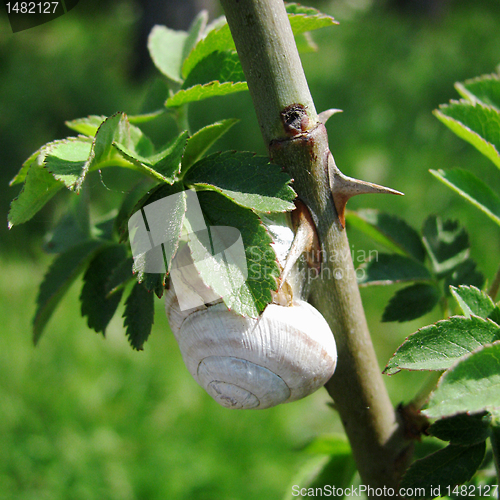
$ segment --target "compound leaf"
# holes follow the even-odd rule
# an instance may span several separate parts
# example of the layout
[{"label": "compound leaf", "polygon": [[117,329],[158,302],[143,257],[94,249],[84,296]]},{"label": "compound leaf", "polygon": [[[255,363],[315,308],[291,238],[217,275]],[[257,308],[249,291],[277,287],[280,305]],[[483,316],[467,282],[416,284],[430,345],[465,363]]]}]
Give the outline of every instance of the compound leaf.
[{"label": "compound leaf", "polygon": [[472,79],[470,79],[462,83],[456,83],[455,87],[460,94],[465,98],[473,102],[478,102],[481,104],[494,107],[500,111],[500,75],[496,74],[489,75],[485,75]]},{"label": "compound leaf", "polygon": [[400,322],[409,321],[418,318],[431,311],[438,302],[440,297],[438,289],[434,286],[429,284],[418,283],[399,290],[391,299],[384,311],[382,318],[382,322],[387,322],[396,321]]},{"label": "compound leaf", "polygon": [[423,411],[428,417],[435,418],[450,416],[458,413],[488,411],[496,417],[500,416],[500,341],[484,346],[465,356],[444,374],[435,390],[432,394],[427,409]]},{"label": "compound leaf", "polygon": [[471,144],[500,168],[500,112],[494,108],[483,105],[477,102],[473,103],[469,101],[461,100],[459,101],[452,101],[447,105],[441,105],[438,110],[434,111],[435,116],[453,131],[457,135]]},{"label": "compound leaf", "polygon": [[84,283],[80,297],[82,315],[87,317],[88,326],[96,331],[105,334],[105,330],[110,321],[115,313],[121,298],[122,290],[110,296],[107,295],[107,285],[109,276],[126,256],[126,248],[122,245],[113,245],[105,247],[94,256],[90,262],[83,279]]},{"label": "compound leaf", "polygon": [[440,495],[438,491],[444,494],[447,486],[453,487],[466,482],[470,480],[483,461],[485,453],[485,441],[471,446],[458,446],[452,444],[422,459],[415,461],[409,468],[403,477],[401,483],[401,487],[413,491],[419,491],[415,496],[408,496],[404,498],[426,499],[430,500]]},{"label": "compound leaf", "polygon": [[136,283],[126,301],[124,315],[124,325],[126,328],[126,334],[132,347],[137,350],[143,350],[143,346],[150,334],[154,320],[154,295],[146,290],[142,285]]},{"label": "compound leaf", "polygon": [[377,242],[394,252],[412,257],[421,262],[425,260],[425,250],[423,246],[418,232],[410,226],[402,219],[394,215],[367,209],[369,210],[349,211],[346,212],[346,219],[350,225],[358,229]]},{"label": "compound leaf", "polygon": [[226,119],[206,126],[199,130],[189,138],[182,158],[182,170],[186,171],[206,153],[211,146],[235,124],[240,120],[234,119]]},{"label": "compound leaf", "polygon": [[492,416],[487,412],[481,412],[472,414],[466,413],[462,413],[449,417],[438,420],[429,427],[426,432],[444,441],[448,441],[452,444],[461,445],[471,445],[484,441],[489,437],[490,427],[492,420]]},{"label": "compound leaf", "polygon": [[294,206],[293,201],[296,195],[290,185],[290,178],[277,166],[270,163],[267,157],[257,156],[251,153],[237,152],[224,152],[211,155],[200,160],[188,170],[184,177],[184,182],[198,190],[207,190],[216,191],[243,207],[265,212],[280,212],[293,210]]},{"label": "compound leaf", "polygon": [[221,83],[217,81],[213,81],[203,85],[196,85],[187,89],[182,89],[172,96],[168,98],[165,104],[168,107],[177,107],[188,103],[205,99],[216,96],[221,96],[247,90],[248,86],[246,82],[227,82]]},{"label": "compound leaf", "polygon": [[494,322],[475,316],[466,317],[456,316],[422,328],[407,338],[390,360],[384,372],[389,375],[396,373],[402,369],[413,370],[446,370],[462,357],[483,345],[488,344],[500,339],[500,327]]},{"label": "compound leaf", "polygon": [[430,170],[431,174],[446,185],[452,189],[482,211],[495,222],[500,225],[500,197],[486,184],[476,176],[465,170],[456,168],[447,171],[441,170]]},{"label": "compound leaf", "polygon": [[37,301],[37,308],[33,323],[33,327],[34,343],[37,343],[42,333],[44,328],[62,297],[76,278],[84,269],[97,251],[104,244],[100,241],[95,240],[91,240],[73,247],[64,253],[57,256],[51,265],[40,286]]},{"label": "compound leaf", "polygon": [[389,254],[379,253],[376,257],[360,267],[364,272],[362,276],[358,281],[358,285],[386,285],[399,282],[410,281],[430,280],[432,277],[429,271],[424,265],[417,261],[399,254]]}]

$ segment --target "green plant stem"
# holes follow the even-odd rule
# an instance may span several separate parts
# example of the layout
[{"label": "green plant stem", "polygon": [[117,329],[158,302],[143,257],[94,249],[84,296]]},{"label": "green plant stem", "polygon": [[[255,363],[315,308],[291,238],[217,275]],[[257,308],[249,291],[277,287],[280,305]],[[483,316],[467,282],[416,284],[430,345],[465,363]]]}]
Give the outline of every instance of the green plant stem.
[{"label": "green plant stem", "polygon": [[430,373],[422,386],[411,402],[414,407],[420,410],[428,400],[431,393],[436,387],[437,383],[439,379],[443,373],[443,371],[436,371]]},{"label": "green plant stem", "polygon": [[496,273],[493,281],[488,291],[488,295],[493,299],[491,300],[495,300],[497,294],[500,287],[500,265]]},{"label": "green plant stem", "polygon": [[[221,0],[245,74],[263,136],[273,162],[283,166],[294,179],[294,186],[301,200],[306,203],[315,222],[321,244],[322,268],[314,282],[311,300],[329,323],[335,336],[338,350],[338,364],[335,374],[326,386],[334,400],[350,442],[363,483],[372,487],[397,487],[401,471],[406,467],[407,446],[394,409],[388,396],[370,337],[356,281],[348,240],[335,211],[328,178],[329,149],[326,128],[319,122],[307,84],[283,2],[279,0]],[[285,111],[291,107],[296,110],[292,128],[288,127],[290,116]]]}]

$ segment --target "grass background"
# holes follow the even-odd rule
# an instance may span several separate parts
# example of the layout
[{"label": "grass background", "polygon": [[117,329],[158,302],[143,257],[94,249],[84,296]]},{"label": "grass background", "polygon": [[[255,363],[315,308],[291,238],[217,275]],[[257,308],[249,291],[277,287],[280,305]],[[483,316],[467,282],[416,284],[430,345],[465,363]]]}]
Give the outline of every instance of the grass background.
[{"label": "grass background", "polygon": [[[163,314],[161,301],[157,301],[154,331],[143,352],[132,352],[123,334],[120,309],[109,328],[106,340],[89,330],[79,314],[78,297],[81,283],[75,284],[54,315],[37,349],[31,344],[31,319],[34,313],[37,288],[51,259],[41,252],[43,234],[63,212],[69,194],[60,194],[31,222],[7,232],[6,224],[0,226],[0,499],[120,499],[280,499],[305,459],[300,450],[315,435],[342,430],[336,414],[325,405],[328,399],[324,389],[302,401],[260,412],[232,412],[217,406],[189,377]],[[459,140],[432,116],[432,109],[456,96],[452,83],[495,70],[500,61],[500,6],[496,0],[445,1],[439,14],[426,15],[370,0],[338,0],[309,3],[336,17],[342,24],[313,34],[320,51],[302,57],[318,112],[331,107],[345,110],[328,121],[330,144],[338,165],[347,174],[393,187],[406,193],[405,198],[368,196],[350,201],[350,208],[371,207],[401,215],[418,228],[430,213],[459,220],[470,231],[472,256],[490,279],[498,265],[499,228],[430,176],[428,168],[468,167],[498,191],[500,176],[494,166],[467,144]],[[6,215],[10,200],[18,190],[6,186],[27,156],[45,142],[68,135],[63,121],[92,114],[110,115],[116,111],[137,112],[156,73],[134,76],[138,53],[134,48],[142,11],[131,1],[100,4],[95,0],[83,0],[70,13],[48,24],[12,35],[5,16],[0,12],[0,210]],[[265,152],[248,95],[242,93],[222,100],[214,99],[191,106],[190,120],[193,131],[219,118],[236,117],[242,120],[216,147]],[[435,312],[418,321],[399,325],[379,323],[383,308],[395,287],[363,289],[362,293],[381,368],[408,333],[439,318]],[[400,374],[386,380],[394,403],[410,399],[424,379],[421,374]],[[91,179],[96,214],[107,210],[119,194],[106,191],[96,176]],[[348,232],[355,257],[373,246],[353,231]],[[157,132],[159,143],[168,140]]]}]

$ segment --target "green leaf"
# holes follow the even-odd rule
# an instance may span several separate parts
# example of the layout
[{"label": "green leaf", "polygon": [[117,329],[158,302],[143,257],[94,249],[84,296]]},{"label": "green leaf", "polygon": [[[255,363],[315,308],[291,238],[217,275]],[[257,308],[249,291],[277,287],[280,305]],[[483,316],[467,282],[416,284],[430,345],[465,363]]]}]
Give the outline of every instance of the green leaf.
[{"label": "green leaf", "polygon": [[230,82],[220,83],[217,80],[203,85],[196,85],[187,89],[178,91],[177,93],[167,99],[165,105],[172,108],[180,106],[191,102],[198,101],[216,96],[221,96],[247,90],[248,87],[246,82],[240,82],[234,83]]},{"label": "green leaf", "polygon": [[293,210],[295,193],[289,185],[291,181],[287,174],[283,173],[280,167],[270,163],[267,157],[257,156],[251,153],[231,152],[213,154],[204,158],[191,167],[184,176],[184,182],[198,190],[210,190],[218,192],[243,207],[264,212],[280,212]]},{"label": "green leaf", "polygon": [[481,104],[494,107],[498,110],[500,110],[500,75],[496,74],[492,74],[490,75],[485,75],[472,79],[466,81],[462,83],[456,83],[455,87],[460,94],[465,98],[473,102],[478,102]]},{"label": "green leaf", "polygon": [[432,264],[434,271],[438,277],[443,277],[451,273],[454,269],[468,258],[469,254],[469,240],[465,229],[461,228],[457,221],[442,221],[438,216],[429,216],[424,223],[423,232],[423,241]]},{"label": "green leaf", "polygon": [[465,355],[484,345],[500,339],[500,327],[492,321],[473,316],[467,318],[456,316],[422,328],[407,338],[390,360],[384,372],[390,375],[396,373],[402,369],[413,370],[445,370],[449,368],[458,360]]},{"label": "green leaf", "polygon": [[138,154],[130,150],[125,146],[115,142],[113,145],[125,158],[139,167],[145,170],[160,180],[167,183],[172,184],[177,180],[177,176],[180,172],[180,165],[184,150],[186,146],[188,135],[188,131],[184,131],[175,138],[160,152],[147,158],[145,158]]},{"label": "green leaf", "polygon": [[338,24],[338,22],[332,17],[322,13],[315,9],[308,7],[303,7],[296,4],[291,4],[287,6],[288,16],[292,30],[295,36],[303,33]]},{"label": "green leaf", "polygon": [[[358,285],[387,285],[399,282],[410,281],[431,280],[432,276],[426,267],[418,261],[398,254],[389,254],[379,253],[376,257],[358,268],[364,271],[362,276],[358,277]],[[357,276],[359,276],[359,272],[356,272]]]},{"label": "green leaf", "polygon": [[40,286],[37,301],[37,310],[33,322],[34,344],[38,342],[49,319],[63,296],[77,276],[82,272],[98,249],[102,247],[103,242],[92,240],[73,247],[65,253],[59,255],[52,263]]},{"label": "green leaf", "polygon": [[196,45],[203,37],[203,33],[206,27],[208,19],[208,12],[202,9],[194,19],[191,24],[188,30],[188,35],[185,41],[183,49],[182,58],[183,62],[185,60],[191,51]]},{"label": "green leaf", "polygon": [[54,229],[48,236],[44,245],[44,250],[48,253],[61,253],[78,244],[90,239],[89,201],[88,197],[85,192],[79,195],[71,197],[69,206]]},{"label": "green leaf", "polygon": [[53,176],[44,166],[40,166],[36,163],[32,163],[26,176],[24,185],[18,196],[11,202],[10,209],[8,216],[8,224],[10,229],[17,224],[21,224],[29,220],[63,187],[63,183],[56,180]]},{"label": "green leaf", "polygon": [[462,169],[456,168],[448,171],[440,170],[430,170],[431,174],[469,201],[472,204],[488,215],[493,221],[500,225],[500,197],[486,184],[472,173]]},{"label": "green leaf", "polygon": [[305,448],[304,453],[308,455],[312,455],[302,466],[298,473],[294,476],[293,480],[284,497],[285,500],[291,500],[297,497],[293,488],[294,485],[300,485],[300,488],[311,488],[322,487],[326,485],[335,485],[335,488],[345,488],[350,486],[356,471],[356,467],[349,444],[345,435],[324,435],[317,438]]},{"label": "green leaf", "polygon": [[458,286],[462,284],[467,285],[471,285],[480,288],[484,285],[484,277],[482,273],[476,270],[476,263],[471,259],[467,259],[456,267],[446,278],[444,284],[445,294],[450,295],[450,286]]},{"label": "green leaf", "polygon": [[[199,201],[208,226],[229,226],[239,230],[242,238],[246,256],[248,272],[248,277],[241,288],[233,290],[231,294],[223,295],[230,288],[221,281],[222,275],[215,266],[210,267],[210,260],[203,261],[203,256],[194,255],[194,260],[203,280],[216,291],[222,287],[222,295],[226,305],[240,314],[253,317],[257,316],[272,299],[271,291],[275,291],[277,287],[277,280],[280,271],[274,251],[271,245],[272,239],[260,221],[257,215],[250,210],[239,206],[215,192],[198,192]],[[230,268],[228,272],[230,279],[234,277],[233,273],[241,273],[241,270]],[[206,262],[207,264],[204,269],[200,270],[199,262]],[[207,249],[205,253],[213,255],[212,249]],[[235,278],[240,282],[241,275]]]},{"label": "green leaf", "polygon": [[490,318],[490,315],[496,307],[491,298],[484,292],[473,286],[462,285],[458,287],[451,287],[451,293],[456,300],[464,315],[468,318],[472,315],[478,316],[484,319]]},{"label": "green leaf", "polygon": [[137,350],[143,350],[143,345],[150,335],[154,318],[154,295],[150,293],[140,284],[136,283],[126,301],[124,315],[124,325],[126,328],[126,334],[132,347]]},{"label": "green leaf", "polygon": [[[186,192],[178,192],[178,187],[163,185],[154,189],[137,204],[128,222],[134,229],[134,233],[130,235],[130,241],[134,256],[133,272],[137,274],[138,283],[143,283],[148,291],[154,291],[160,298],[163,293],[166,273],[170,270],[172,260],[178,248],[185,220],[186,210]],[[162,271],[151,271],[160,267]],[[149,241],[153,241],[153,248]]]},{"label": "green leaf", "polygon": [[182,66],[182,78],[186,79],[196,65],[211,53],[217,51],[222,52],[235,50],[235,46],[227,23],[224,23],[223,25],[209,31],[204,38],[199,41],[185,60]]},{"label": "green leaf", "polygon": [[95,255],[91,261],[86,271],[83,279],[84,283],[80,297],[82,315],[88,317],[88,326],[96,331],[105,334],[105,330],[116,310],[121,299],[122,290],[108,297],[106,288],[109,276],[125,257],[126,253],[125,247],[121,245],[112,245],[104,248]]},{"label": "green leaf", "polygon": [[149,34],[148,43],[148,49],[151,57],[156,67],[168,78],[174,82],[181,84],[183,80],[181,74],[185,45],[188,39],[188,33],[183,31],[177,31],[170,29],[165,26],[156,25]]},{"label": "green leaf", "polygon": [[350,211],[346,211],[346,219],[349,224],[361,231],[374,240],[392,251],[401,254],[413,257],[422,263],[425,258],[425,251],[418,233],[402,219],[396,216],[373,210],[360,210],[356,212]]},{"label": "green leaf", "polygon": [[444,441],[450,441],[451,444],[460,445],[472,445],[486,440],[489,436],[490,425],[492,421],[491,415],[487,412],[473,413],[475,414],[463,413],[441,419],[432,424],[427,430],[428,433]]},{"label": "green leaf", "polygon": [[451,101],[449,105],[441,105],[438,110],[434,111],[435,116],[453,131],[457,135],[471,144],[500,168],[500,114],[496,109],[476,103],[460,100],[462,101]]},{"label": "green leaf", "polygon": [[22,167],[13,179],[9,182],[9,186],[11,186],[24,182],[29,169],[34,162],[40,167],[43,167],[43,160],[45,156],[44,151],[50,143],[35,151],[22,165]]},{"label": "green leaf", "polygon": [[240,120],[235,119],[226,119],[206,126],[196,132],[193,136],[189,138],[182,159],[182,170],[185,172],[206,153],[211,146],[235,124]]},{"label": "green leaf", "polygon": [[244,82],[246,81],[238,55],[235,51],[226,51],[222,52],[216,51],[208,55],[198,63],[191,71],[183,84],[182,88],[187,89],[198,84],[204,85],[213,81],[226,82]]},{"label": "green leaf", "polygon": [[488,411],[496,417],[500,416],[500,341],[493,344],[481,347],[459,361],[443,375],[436,389],[431,396],[428,406],[424,413],[431,418],[450,416],[458,413]]},{"label": "green leaf", "polygon": [[105,285],[105,293],[107,298],[117,292],[122,291],[126,284],[134,278],[132,271],[134,261],[132,257],[127,257],[116,265],[111,271],[108,275]]},{"label": "green leaf", "polygon": [[106,118],[105,116],[90,115],[90,116],[69,121],[66,121],[65,123],[67,127],[79,133],[90,137],[94,137],[98,129],[102,123]]},{"label": "green leaf", "polygon": [[68,138],[51,147],[49,152],[45,155],[44,163],[48,171],[52,173],[55,178],[63,183],[69,190],[77,190],[78,182],[84,169],[88,162],[92,146],[92,142],[90,138],[81,136],[78,138]]},{"label": "green leaf", "polygon": [[[451,445],[413,463],[402,478],[400,487],[419,492],[414,496],[407,496],[408,499],[413,498],[422,500],[434,498],[441,495],[445,495],[447,486],[453,487],[469,481],[482,463],[485,453],[485,442],[470,446],[461,446]],[[420,494],[425,491],[424,495]],[[421,488],[425,490],[417,490]]]},{"label": "green leaf", "polygon": [[391,299],[384,311],[382,318],[382,322],[387,322],[396,321],[400,322],[409,321],[418,318],[431,311],[438,302],[440,297],[437,289],[434,285],[418,283],[399,290]]}]

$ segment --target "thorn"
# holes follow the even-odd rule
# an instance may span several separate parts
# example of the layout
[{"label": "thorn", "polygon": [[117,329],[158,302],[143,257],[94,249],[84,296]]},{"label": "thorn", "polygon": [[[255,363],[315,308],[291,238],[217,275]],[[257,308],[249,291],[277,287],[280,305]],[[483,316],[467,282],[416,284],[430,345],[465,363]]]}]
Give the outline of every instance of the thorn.
[{"label": "thorn", "polygon": [[319,113],[318,118],[321,123],[325,124],[330,117],[335,114],[343,112],[343,110],[338,109],[334,109],[332,108]]},{"label": "thorn", "polygon": [[330,154],[328,163],[329,163],[330,186],[335,206],[342,228],[345,228],[345,209],[347,201],[353,196],[361,194],[376,193],[402,195],[404,194],[396,190],[368,182],[363,181],[346,176],[336,166],[332,156]]}]

